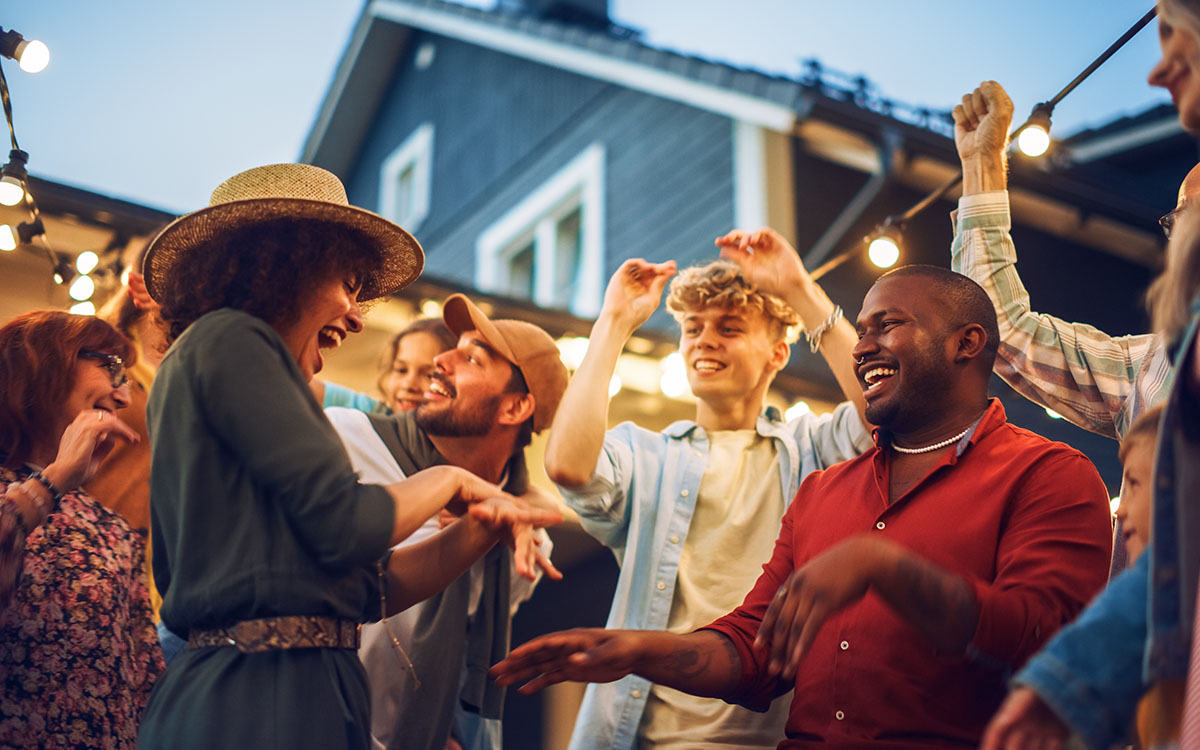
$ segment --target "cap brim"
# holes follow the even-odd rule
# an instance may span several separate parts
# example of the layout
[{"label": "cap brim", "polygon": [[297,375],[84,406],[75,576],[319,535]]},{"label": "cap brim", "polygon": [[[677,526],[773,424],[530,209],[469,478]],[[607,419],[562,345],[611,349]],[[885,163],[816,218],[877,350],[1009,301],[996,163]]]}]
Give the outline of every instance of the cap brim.
[{"label": "cap brim", "polygon": [[402,289],[416,279],[423,269],[424,255],[420,245],[412,235],[392,222],[372,212],[354,206],[297,198],[267,198],[227,202],[201,209],[176,219],[159,233],[148,248],[143,264],[143,273],[150,296],[160,302],[166,273],[198,248],[248,226],[278,219],[302,219],[322,221],[352,229],[375,244],[382,258],[380,266],[365,275],[359,297],[360,301],[378,298]]},{"label": "cap brim", "polygon": [[471,300],[461,293],[456,293],[447,298],[443,304],[442,313],[443,321],[449,330],[456,336],[460,336],[466,331],[477,330],[486,342],[510,363],[516,363],[516,357],[510,346],[494,324]]}]

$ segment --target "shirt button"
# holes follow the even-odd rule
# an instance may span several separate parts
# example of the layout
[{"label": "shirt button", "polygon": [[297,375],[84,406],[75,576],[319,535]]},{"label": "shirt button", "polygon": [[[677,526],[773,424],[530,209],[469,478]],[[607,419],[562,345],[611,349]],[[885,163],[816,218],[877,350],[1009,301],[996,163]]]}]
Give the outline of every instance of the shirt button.
[{"label": "shirt button", "polygon": [[642,691],[636,689],[631,692],[632,697],[636,699],[640,699],[642,695]]},{"label": "shirt button", "polygon": [[665,583],[661,581],[656,584],[656,588],[661,591],[665,589]]},{"label": "shirt button", "polygon": [[674,535],[670,537],[670,542],[674,544],[680,543],[679,542],[679,537],[676,535]]},{"label": "shirt button", "polygon": [[689,496],[689,490],[685,489],[681,491],[680,495],[685,498]]},{"label": "shirt button", "polygon": [[844,651],[848,649],[849,645],[848,641],[843,640],[840,644],[840,649]]},{"label": "shirt button", "polygon": [[845,716],[844,712],[840,710],[838,710],[835,714],[836,719],[840,721],[844,720]]},{"label": "shirt button", "polygon": [[879,530],[883,530],[886,526],[885,522],[881,521],[878,521],[875,525],[875,527]]}]

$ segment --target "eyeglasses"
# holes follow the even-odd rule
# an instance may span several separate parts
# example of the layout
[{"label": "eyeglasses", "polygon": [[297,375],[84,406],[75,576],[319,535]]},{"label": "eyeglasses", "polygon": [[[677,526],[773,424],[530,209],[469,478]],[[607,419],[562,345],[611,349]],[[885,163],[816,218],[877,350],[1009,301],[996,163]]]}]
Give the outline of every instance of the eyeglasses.
[{"label": "eyeglasses", "polygon": [[81,350],[78,355],[80,357],[99,361],[110,377],[113,389],[121,388],[127,381],[127,375],[123,358],[118,355],[87,350]]},{"label": "eyeglasses", "polygon": [[1166,214],[1161,217],[1158,222],[1162,229],[1165,236],[1169,239],[1179,216],[1181,208],[1178,208]]}]

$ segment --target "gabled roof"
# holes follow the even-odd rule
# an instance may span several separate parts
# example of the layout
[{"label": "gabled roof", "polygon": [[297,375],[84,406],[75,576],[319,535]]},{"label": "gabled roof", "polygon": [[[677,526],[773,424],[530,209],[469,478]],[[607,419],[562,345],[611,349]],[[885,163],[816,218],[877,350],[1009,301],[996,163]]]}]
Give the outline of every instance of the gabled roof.
[{"label": "gabled roof", "polygon": [[[689,105],[771,130],[798,136],[806,147],[826,158],[861,171],[881,172],[881,141],[901,142],[904,159],[892,176],[912,187],[928,191],[959,168],[948,115],[882,99],[866,80],[828,72],[812,61],[803,76],[791,78],[652,47],[628,29],[579,25],[501,10],[485,10],[439,0],[367,0],[302,152],[301,159],[346,176],[352,166],[412,32],[440,35]],[[1143,205],[1136,190],[1084,182],[1064,172],[1015,160],[1011,178],[1015,206],[1024,218],[1041,228],[1141,263],[1154,263],[1161,248],[1156,222],[1160,207]],[[1080,136],[1078,149],[1101,147]]]},{"label": "gabled roof", "polygon": [[[919,131],[933,128],[943,136],[952,135],[947,113],[936,113],[879,98],[864,78],[840,81],[813,62],[804,78],[796,79],[648,46],[634,31],[617,26],[606,29],[587,28],[518,13],[484,10],[439,0],[368,0],[303,149],[301,160],[338,171],[346,168],[354,155],[350,152],[363,136],[388,85],[389,74],[402,53],[409,28],[438,34],[687,104],[780,132],[790,132],[815,106],[845,104],[834,109],[844,115],[858,111],[870,117],[872,134],[878,130],[879,114],[909,124]],[[339,106],[353,100],[354,106]]]}]

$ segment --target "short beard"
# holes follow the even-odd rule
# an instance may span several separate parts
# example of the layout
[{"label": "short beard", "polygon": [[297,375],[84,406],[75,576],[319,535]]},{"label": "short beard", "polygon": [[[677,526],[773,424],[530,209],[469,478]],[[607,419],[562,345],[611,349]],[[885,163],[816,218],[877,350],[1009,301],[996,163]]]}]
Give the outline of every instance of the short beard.
[{"label": "short beard", "polygon": [[443,437],[480,437],[490,432],[496,424],[496,419],[503,394],[491,396],[489,400],[467,413],[453,409],[453,404],[448,404],[449,408],[435,410],[434,404],[421,404],[415,411],[415,422],[426,434]]}]

